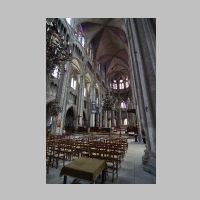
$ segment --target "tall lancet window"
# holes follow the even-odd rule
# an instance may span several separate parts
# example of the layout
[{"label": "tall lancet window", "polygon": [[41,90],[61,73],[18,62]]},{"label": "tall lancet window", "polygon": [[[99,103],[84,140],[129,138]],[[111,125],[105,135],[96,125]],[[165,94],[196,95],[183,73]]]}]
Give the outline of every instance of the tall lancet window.
[{"label": "tall lancet window", "polygon": [[127,125],[127,118],[125,118],[124,121],[124,125]]},{"label": "tall lancet window", "polygon": [[71,86],[75,91],[76,89],[76,83],[77,83],[75,79],[72,77],[71,82]]},{"label": "tall lancet window", "polygon": [[115,79],[113,82],[113,89],[117,89],[117,81]]},{"label": "tall lancet window", "polygon": [[120,108],[121,107],[122,108],[126,108],[126,106],[125,102],[121,102]]},{"label": "tall lancet window", "polygon": [[57,79],[61,78],[60,77],[60,71],[58,67],[59,66],[55,66],[55,67],[52,73],[52,77],[56,78]]},{"label": "tall lancet window", "polygon": [[70,25],[71,25],[71,18],[66,18],[67,23]]}]

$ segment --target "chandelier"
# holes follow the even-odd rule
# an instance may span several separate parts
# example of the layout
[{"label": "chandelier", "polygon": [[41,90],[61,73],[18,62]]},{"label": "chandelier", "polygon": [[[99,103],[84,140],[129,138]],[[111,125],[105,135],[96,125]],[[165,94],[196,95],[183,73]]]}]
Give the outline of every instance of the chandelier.
[{"label": "chandelier", "polygon": [[46,58],[47,72],[50,73],[51,73],[56,64],[58,66],[65,64],[64,63],[67,61],[71,61],[72,55],[72,48],[69,44],[69,42],[67,42],[64,40],[64,36],[60,36],[62,35],[58,32],[55,22],[51,22],[49,25],[47,22],[46,27]]},{"label": "chandelier", "polygon": [[107,90],[105,98],[103,100],[103,110],[108,110],[106,111],[110,110],[113,110],[114,106],[115,100],[114,96],[111,96],[108,90]]}]

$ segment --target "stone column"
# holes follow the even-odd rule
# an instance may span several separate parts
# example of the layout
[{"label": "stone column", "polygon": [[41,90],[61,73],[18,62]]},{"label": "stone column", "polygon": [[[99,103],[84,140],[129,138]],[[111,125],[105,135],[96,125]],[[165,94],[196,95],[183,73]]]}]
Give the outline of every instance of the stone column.
[{"label": "stone column", "polygon": [[134,80],[133,87],[135,90],[139,111],[136,112],[139,114],[139,118],[140,126],[145,130],[147,142],[145,153],[143,157],[143,164],[145,170],[150,172],[154,174],[156,173],[156,137],[156,113],[155,109],[156,105],[156,90],[155,57],[155,37],[151,37],[153,32],[148,29],[152,29],[149,22],[149,19],[127,19],[126,28],[127,26],[127,33],[129,40],[129,44],[130,58],[132,69],[132,79]]},{"label": "stone column", "polygon": [[108,111],[104,110],[104,121],[103,125],[106,129],[107,127],[107,112]]},{"label": "stone column", "polygon": [[[127,25],[127,34],[129,38],[129,46],[130,66],[133,66],[131,67],[130,68],[130,73],[132,76],[132,78],[130,80],[132,88],[132,96],[136,103],[137,107],[136,106],[136,110],[138,117],[138,122],[142,122],[144,125],[144,106],[142,96],[141,86],[139,74],[137,69],[133,67],[135,66],[139,63],[136,62],[135,56],[134,58],[135,54],[134,45],[133,34],[131,26],[131,22],[128,18],[127,22],[126,27]],[[141,128],[139,125],[139,131],[141,134]],[[138,124],[141,125],[141,123]],[[149,146],[148,143],[147,146]]]},{"label": "stone column", "polygon": [[87,127],[88,131],[90,131],[90,118],[91,114],[90,116],[91,110],[91,105],[90,94],[88,94],[87,97],[87,113],[86,113]]},{"label": "stone column", "polygon": [[[136,115],[132,112],[130,112],[126,115],[128,115],[129,126],[135,126],[136,125],[135,122],[135,116],[133,115]],[[128,109],[133,110],[133,102],[128,102]]]},{"label": "stone column", "polygon": [[[95,102],[95,83],[93,83],[91,89],[91,104],[94,102]],[[94,112],[93,114],[91,109],[90,118],[90,127],[94,127],[95,125],[95,114]],[[93,105],[89,105],[91,106]]]},{"label": "stone column", "polygon": [[126,108],[126,112],[127,124],[128,126],[128,113]]},{"label": "stone column", "polygon": [[57,116],[52,116],[52,123],[51,134],[56,134],[56,130],[57,120]]},{"label": "stone column", "polygon": [[102,125],[102,110],[99,114],[99,126],[101,129]]},{"label": "stone column", "polygon": [[120,126],[120,116],[119,118],[120,113],[119,115],[120,111],[119,108],[117,108],[116,113],[116,127],[119,128]]},{"label": "stone column", "polygon": [[115,127],[114,118],[115,120],[115,112],[114,108],[111,112],[111,121],[112,125],[110,126]]},{"label": "stone column", "polygon": [[95,114],[91,114],[90,123],[90,127],[94,127],[95,125]]},{"label": "stone column", "polygon": [[58,115],[56,118],[55,123],[56,123],[55,130],[56,134],[58,135],[62,135],[63,128],[64,114],[66,103],[66,101],[67,85],[69,78],[69,67],[70,63],[68,60],[65,64],[65,70],[63,66],[61,70],[61,76],[59,82],[58,93],[57,98],[56,98],[59,103],[60,106],[62,110]]},{"label": "stone column", "polygon": [[102,92],[101,94],[102,90],[101,92],[102,88],[101,86],[99,93],[99,126],[101,129],[102,125],[102,116],[103,118],[102,109]]},{"label": "stone column", "polygon": [[99,119],[100,121],[99,114],[98,112],[96,115],[96,125],[94,125],[99,127],[100,122]]},{"label": "stone column", "polygon": [[78,126],[82,126],[83,113],[84,95],[84,72],[83,75],[80,76],[80,85],[78,97],[79,101],[78,99]]},{"label": "stone column", "polygon": [[121,111],[121,107],[119,110],[119,125],[121,128],[122,122]]},{"label": "stone column", "polygon": [[108,127],[111,128],[111,110],[107,111],[108,113]]}]

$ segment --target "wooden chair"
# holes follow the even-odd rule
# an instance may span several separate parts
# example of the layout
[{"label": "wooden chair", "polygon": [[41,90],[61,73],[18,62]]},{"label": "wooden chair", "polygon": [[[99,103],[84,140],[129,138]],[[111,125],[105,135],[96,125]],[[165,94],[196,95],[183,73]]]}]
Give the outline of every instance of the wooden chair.
[{"label": "wooden chair", "polygon": [[88,144],[81,144],[80,148],[81,156],[82,157],[89,157],[90,155],[89,147]]},{"label": "wooden chair", "polygon": [[46,171],[48,175],[49,173],[49,168],[52,167],[53,163],[53,144],[54,143],[50,142],[46,144]]},{"label": "wooden chair", "polygon": [[107,152],[106,160],[107,168],[107,173],[112,173],[112,183],[114,180],[115,174],[116,176],[117,177],[118,177],[118,173],[119,163],[118,154],[115,154],[115,151],[112,149],[108,149]]}]

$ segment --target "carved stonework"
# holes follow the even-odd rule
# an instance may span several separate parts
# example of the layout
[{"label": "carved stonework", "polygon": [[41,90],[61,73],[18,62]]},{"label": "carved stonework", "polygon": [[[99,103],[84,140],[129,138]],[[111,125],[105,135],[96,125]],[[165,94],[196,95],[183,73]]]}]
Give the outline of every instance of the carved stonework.
[{"label": "carved stonework", "polygon": [[66,61],[70,61],[72,56],[72,51],[68,42],[67,45],[65,39],[64,41],[64,36],[61,36],[57,29],[56,25],[53,21],[51,25],[47,24],[46,33],[46,59],[47,73],[51,73],[52,69],[55,65],[59,66],[63,66]]},{"label": "carved stonework", "polygon": [[56,116],[61,112],[61,108],[59,104],[56,102],[55,102],[51,103],[51,104],[48,111],[50,116]]},{"label": "carved stonework", "polygon": [[106,111],[110,110],[113,110],[114,108],[115,99],[113,95],[112,97],[107,91],[105,98],[103,100],[103,110],[108,110]]},{"label": "carved stonework", "polygon": [[143,169],[148,172],[154,175],[156,175],[156,154],[151,152],[150,151],[146,149],[144,152],[144,156],[142,157],[143,165]]}]

